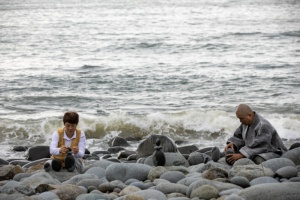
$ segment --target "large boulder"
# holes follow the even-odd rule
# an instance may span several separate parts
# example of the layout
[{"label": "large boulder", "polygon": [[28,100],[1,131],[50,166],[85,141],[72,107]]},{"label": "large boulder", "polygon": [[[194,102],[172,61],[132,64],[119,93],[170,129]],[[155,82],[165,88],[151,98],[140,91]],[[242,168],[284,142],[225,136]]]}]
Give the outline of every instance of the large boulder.
[{"label": "large boulder", "polygon": [[50,147],[48,146],[37,146],[29,148],[28,153],[27,160],[32,161],[38,160],[44,158],[50,158]]},{"label": "large boulder", "polygon": [[175,143],[169,138],[167,136],[161,135],[151,135],[147,138],[142,142],[141,142],[137,148],[136,152],[137,156],[137,159],[144,157],[147,157],[153,154],[154,148],[156,145],[156,140],[158,139],[161,141],[162,151],[166,153],[167,152],[177,152],[178,150]]}]

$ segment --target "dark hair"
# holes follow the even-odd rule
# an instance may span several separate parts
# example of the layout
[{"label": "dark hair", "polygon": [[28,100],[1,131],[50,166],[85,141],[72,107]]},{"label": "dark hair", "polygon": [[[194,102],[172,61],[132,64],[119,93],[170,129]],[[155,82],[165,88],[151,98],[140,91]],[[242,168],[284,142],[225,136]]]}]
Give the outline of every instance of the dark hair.
[{"label": "dark hair", "polygon": [[66,123],[75,124],[77,125],[79,121],[79,115],[75,112],[74,112],[68,111],[70,112],[66,112],[64,115],[63,120],[64,125]]}]

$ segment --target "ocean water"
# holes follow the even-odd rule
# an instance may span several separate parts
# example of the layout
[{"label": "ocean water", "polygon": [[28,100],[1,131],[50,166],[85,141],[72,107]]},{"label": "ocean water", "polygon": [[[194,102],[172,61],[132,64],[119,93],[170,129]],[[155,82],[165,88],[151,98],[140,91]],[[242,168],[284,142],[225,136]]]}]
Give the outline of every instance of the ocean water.
[{"label": "ocean water", "polygon": [[[85,131],[88,139],[87,148],[91,151],[108,148],[107,141],[116,136],[128,137],[132,136],[141,140],[152,134],[166,135],[175,140],[184,140],[199,147],[216,146],[223,147],[226,140],[240,124],[235,115],[236,105],[245,102],[271,122],[285,141],[287,146],[300,139],[300,0],[251,0],[247,1],[225,0],[85,0],[0,0],[0,158],[15,157],[25,157],[24,152],[19,153],[11,150],[16,145],[28,146],[49,145],[53,131],[62,126],[62,115],[69,110],[76,110],[80,116],[79,127]],[[132,142],[130,148],[135,149],[140,141]]]}]

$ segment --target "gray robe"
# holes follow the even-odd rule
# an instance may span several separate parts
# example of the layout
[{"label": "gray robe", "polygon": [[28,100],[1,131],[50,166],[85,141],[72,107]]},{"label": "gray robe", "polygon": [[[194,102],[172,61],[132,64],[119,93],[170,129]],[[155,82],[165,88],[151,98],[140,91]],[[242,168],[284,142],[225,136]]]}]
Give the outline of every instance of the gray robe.
[{"label": "gray robe", "polygon": [[227,142],[228,143],[232,142],[240,153],[246,157],[252,159],[257,155],[261,156],[266,160],[279,157],[288,150],[284,145],[282,141],[274,127],[265,119],[261,116],[259,114],[255,113],[254,121],[250,126],[241,124],[234,133],[233,137],[229,138]]}]

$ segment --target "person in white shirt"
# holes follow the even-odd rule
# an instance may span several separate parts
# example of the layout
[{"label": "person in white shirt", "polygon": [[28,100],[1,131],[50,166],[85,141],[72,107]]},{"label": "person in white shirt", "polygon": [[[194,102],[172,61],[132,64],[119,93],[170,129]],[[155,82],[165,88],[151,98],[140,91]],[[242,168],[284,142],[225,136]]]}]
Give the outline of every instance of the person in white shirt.
[{"label": "person in white shirt", "polygon": [[83,167],[81,158],[85,155],[86,138],[84,131],[77,129],[77,127],[79,120],[79,115],[75,112],[65,112],[63,119],[64,127],[55,131],[52,136],[52,140],[50,145],[50,149],[51,159],[44,164],[45,171],[49,171],[51,167],[55,171],[59,171],[64,168],[71,172],[76,168],[78,172],[82,173]]}]

